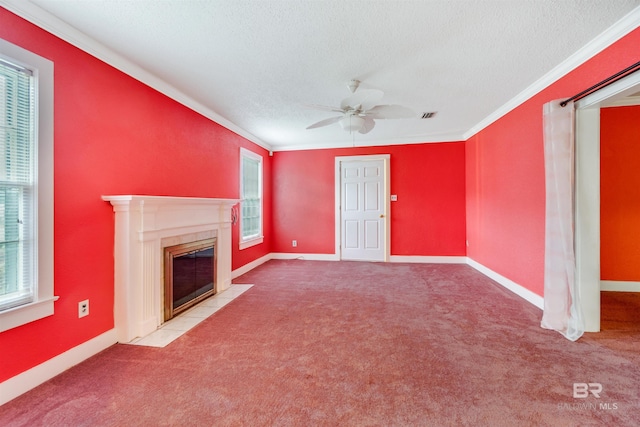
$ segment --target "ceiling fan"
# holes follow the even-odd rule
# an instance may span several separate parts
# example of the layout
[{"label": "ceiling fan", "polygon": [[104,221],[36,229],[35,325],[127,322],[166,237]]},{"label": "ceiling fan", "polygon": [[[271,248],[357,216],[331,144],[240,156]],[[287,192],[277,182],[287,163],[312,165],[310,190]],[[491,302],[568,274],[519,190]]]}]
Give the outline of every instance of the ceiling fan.
[{"label": "ceiling fan", "polygon": [[361,81],[353,79],[347,85],[352,95],[342,100],[340,107],[330,107],[318,105],[310,105],[311,108],[334,112],[342,114],[337,116],[322,120],[307,127],[306,129],[312,129],[330,125],[339,122],[343,129],[349,132],[357,132],[365,134],[371,131],[375,125],[375,120],[380,119],[392,119],[411,118],[416,117],[415,112],[408,108],[398,105],[382,105],[378,104],[384,94],[381,90],[373,89],[362,89],[358,92],[357,90]]}]

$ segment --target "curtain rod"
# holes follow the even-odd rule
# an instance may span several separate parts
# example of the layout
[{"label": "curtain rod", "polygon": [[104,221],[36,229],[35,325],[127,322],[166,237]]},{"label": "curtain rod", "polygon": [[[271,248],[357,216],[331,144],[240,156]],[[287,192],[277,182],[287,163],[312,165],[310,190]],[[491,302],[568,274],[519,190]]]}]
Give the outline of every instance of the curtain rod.
[{"label": "curtain rod", "polygon": [[633,73],[640,70],[640,62],[638,62],[611,76],[575,95],[561,102],[560,105],[565,108],[568,102],[580,99],[615,82],[616,81]]}]

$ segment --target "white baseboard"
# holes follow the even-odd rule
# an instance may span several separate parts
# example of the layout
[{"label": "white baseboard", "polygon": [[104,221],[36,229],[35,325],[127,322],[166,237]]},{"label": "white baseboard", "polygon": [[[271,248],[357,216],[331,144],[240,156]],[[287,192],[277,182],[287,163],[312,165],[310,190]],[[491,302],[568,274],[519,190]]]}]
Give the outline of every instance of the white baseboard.
[{"label": "white baseboard", "polygon": [[640,282],[634,281],[606,281],[602,280],[601,283],[601,291],[629,292],[640,292]]},{"label": "white baseboard", "polygon": [[272,255],[273,254],[269,253],[237,269],[232,271],[231,275],[232,279],[234,279],[246,273],[268,261],[272,259]]},{"label": "white baseboard", "polygon": [[287,260],[292,259],[311,260],[318,261],[340,261],[338,254],[316,254],[294,253],[271,253],[272,260],[273,259]]},{"label": "white baseboard", "polygon": [[[543,297],[538,295],[524,287],[499,274],[468,257],[464,256],[407,256],[391,255],[389,261],[395,263],[432,263],[455,264],[467,264],[474,268],[481,273],[495,281],[510,291],[542,310],[544,307],[544,301]],[[298,259],[311,260],[334,261],[340,261],[338,254],[310,254],[288,253],[270,253],[270,259]]]},{"label": "white baseboard", "polygon": [[[0,405],[13,399],[116,343],[117,339],[116,329],[112,329],[55,357],[12,378],[0,383]],[[541,309],[543,308],[543,298],[536,294],[467,257],[461,256],[390,256],[390,262],[467,264],[529,302]],[[324,261],[340,261],[339,256],[335,254],[270,253],[233,271],[231,277],[236,278],[272,259],[288,260],[293,259]],[[640,282],[609,282],[603,281],[602,290],[620,290],[636,292],[640,290]],[[608,287],[617,289],[606,289]]]},{"label": "white baseboard", "polygon": [[0,406],[5,403],[36,387],[77,364],[87,359],[109,347],[117,343],[117,337],[116,330],[112,329],[63,353],[13,377],[1,383],[0,384]]},{"label": "white baseboard", "polygon": [[463,256],[410,256],[390,255],[390,262],[397,263],[430,263],[453,264],[467,264],[467,257]]},{"label": "white baseboard", "polygon": [[263,256],[232,271],[232,280],[248,272],[272,259],[285,260],[298,259],[305,260],[328,261],[335,261],[339,260],[338,256],[334,254],[316,254],[294,253],[270,253]]},{"label": "white baseboard", "polygon": [[470,258],[466,258],[469,265],[488,277],[495,281],[504,287],[532,304],[542,310],[544,307],[544,301],[543,297],[538,295],[526,288],[495,272]]}]

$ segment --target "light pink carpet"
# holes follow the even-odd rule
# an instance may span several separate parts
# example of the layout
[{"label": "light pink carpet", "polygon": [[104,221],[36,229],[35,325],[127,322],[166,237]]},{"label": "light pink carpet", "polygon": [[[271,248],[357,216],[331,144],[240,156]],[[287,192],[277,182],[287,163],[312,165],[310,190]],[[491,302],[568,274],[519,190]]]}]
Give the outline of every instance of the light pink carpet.
[{"label": "light pink carpet", "polygon": [[[116,345],[0,408],[0,426],[129,426],[174,425],[267,426],[413,426],[450,425],[519,426],[579,425],[640,426],[640,329],[590,334],[575,343],[539,327],[542,312],[466,265],[435,265],[294,261],[271,261],[234,281],[256,285],[201,324],[165,348]],[[573,398],[573,383],[602,383],[601,397]]]}]

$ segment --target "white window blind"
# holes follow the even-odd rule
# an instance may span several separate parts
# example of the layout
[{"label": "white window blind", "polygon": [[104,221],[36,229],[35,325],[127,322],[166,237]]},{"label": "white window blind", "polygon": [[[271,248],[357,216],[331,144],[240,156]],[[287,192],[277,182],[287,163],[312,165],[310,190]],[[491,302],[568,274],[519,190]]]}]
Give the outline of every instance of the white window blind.
[{"label": "white window blind", "polygon": [[262,189],[262,157],[246,150],[241,150],[241,196],[242,200],[241,207],[241,240],[245,241],[256,238],[262,237],[262,207],[261,203]]},{"label": "white window blind", "polygon": [[0,311],[32,302],[36,291],[36,275],[34,271],[36,263],[34,236],[35,236],[35,161],[37,157],[35,139],[35,96],[34,79],[30,70],[0,59],[0,295]]}]

